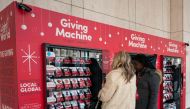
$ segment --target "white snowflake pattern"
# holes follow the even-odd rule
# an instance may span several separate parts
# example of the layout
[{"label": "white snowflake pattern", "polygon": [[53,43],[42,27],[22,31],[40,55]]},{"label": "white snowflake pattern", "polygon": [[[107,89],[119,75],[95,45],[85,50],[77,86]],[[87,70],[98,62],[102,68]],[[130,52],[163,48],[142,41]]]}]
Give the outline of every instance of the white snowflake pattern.
[{"label": "white snowflake pattern", "polygon": [[126,42],[127,41],[127,37],[125,37]]},{"label": "white snowflake pattern", "polygon": [[40,32],[40,35],[43,36],[46,34],[44,32]]},{"label": "white snowflake pattern", "polygon": [[31,17],[33,17],[34,19],[35,15],[34,13],[33,13],[31,13]]},{"label": "white snowflake pattern", "polygon": [[107,43],[105,40],[104,44],[106,45]]},{"label": "white snowflake pattern", "polygon": [[102,41],[102,37],[99,37],[99,41],[101,42]]},{"label": "white snowflake pattern", "polygon": [[118,35],[121,33],[117,32],[117,36]]},{"label": "white snowflake pattern", "polygon": [[52,28],[51,27],[53,26],[52,22],[48,22],[48,27]]},{"label": "white snowflake pattern", "polygon": [[26,30],[27,28],[28,27],[24,24],[22,24],[21,27],[22,30]]},{"label": "white snowflake pattern", "polygon": [[[28,62],[29,74],[30,75],[31,75],[32,65],[31,67],[32,62],[36,64],[38,64],[36,60],[35,59],[41,58],[35,55],[37,53],[35,51],[31,52],[31,48],[29,43],[28,47],[28,50],[26,51],[23,49],[20,50],[25,54],[21,57],[25,60],[23,60],[23,64],[27,62]],[[27,51],[28,51],[28,52],[27,53]]]},{"label": "white snowflake pattern", "polygon": [[113,35],[109,34],[109,38],[113,37],[111,36]]}]

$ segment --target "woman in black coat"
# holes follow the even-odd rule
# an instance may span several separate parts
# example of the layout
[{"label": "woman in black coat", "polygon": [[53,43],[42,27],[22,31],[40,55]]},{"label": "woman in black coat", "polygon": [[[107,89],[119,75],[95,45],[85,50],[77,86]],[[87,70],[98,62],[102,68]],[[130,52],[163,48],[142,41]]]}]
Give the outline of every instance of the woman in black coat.
[{"label": "woman in black coat", "polygon": [[[91,62],[91,64],[89,66],[90,70],[92,74],[90,77],[92,83],[92,87],[90,88],[92,93],[92,99],[91,99],[92,101],[90,106],[89,109],[95,109],[95,107],[98,101],[98,94],[101,88],[102,88],[103,78],[103,73],[101,68],[99,64],[95,58],[90,58]],[[101,109],[100,105],[101,106],[100,104],[98,107],[98,109]]]},{"label": "woman in black coat", "polygon": [[137,79],[137,90],[138,96],[136,102],[136,109],[157,109],[158,96],[158,92],[160,84],[161,78],[156,72],[156,70],[153,65],[149,64],[148,60],[146,56],[142,54],[138,54],[140,55],[136,55],[133,60],[135,69],[136,69]]}]

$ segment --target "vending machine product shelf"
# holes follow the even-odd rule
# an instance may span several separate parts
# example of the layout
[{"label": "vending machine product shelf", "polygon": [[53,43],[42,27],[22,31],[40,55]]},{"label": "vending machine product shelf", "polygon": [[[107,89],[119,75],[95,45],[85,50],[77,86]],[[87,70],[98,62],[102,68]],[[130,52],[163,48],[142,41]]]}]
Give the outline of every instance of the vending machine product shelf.
[{"label": "vending machine product shelf", "polygon": [[182,62],[181,58],[173,57],[164,56],[163,59],[163,108],[166,109],[180,109],[180,93],[182,85],[182,80],[181,82],[182,78],[181,65],[181,60]]},{"label": "vending machine product shelf", "polygon": [[47,108],[50,109],[88,109],[91,99],[92,96],[90,88],[92,85],[90,77],[91,76],[91,72],[88,66],[91,64],[90,58],[94,58],[99,62],[100,66],[102,62],[101,56],[102,54],[100,50],[93,50],[77,48],[67,47],[53,46],[49,45],[45,47],[46,51],[46,90]]}]

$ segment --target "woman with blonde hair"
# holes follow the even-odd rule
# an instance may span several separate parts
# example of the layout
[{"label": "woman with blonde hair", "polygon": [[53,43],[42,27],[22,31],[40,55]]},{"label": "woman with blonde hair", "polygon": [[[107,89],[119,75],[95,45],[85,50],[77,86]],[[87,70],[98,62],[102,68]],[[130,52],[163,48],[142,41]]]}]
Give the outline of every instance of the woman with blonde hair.
[{"label": "woman with blonde hair", "polygon": [[112,71],[107,74],[106,77],[106,81],[99,93],[100,100],[102,101],[102,109],[135,109],[136,88],[136,78],[134,68],[132,64],[131,63],[131,58],[128,53],[127,53],[123,51],[122,52],[118,52],[115,56],[112,65]]}]

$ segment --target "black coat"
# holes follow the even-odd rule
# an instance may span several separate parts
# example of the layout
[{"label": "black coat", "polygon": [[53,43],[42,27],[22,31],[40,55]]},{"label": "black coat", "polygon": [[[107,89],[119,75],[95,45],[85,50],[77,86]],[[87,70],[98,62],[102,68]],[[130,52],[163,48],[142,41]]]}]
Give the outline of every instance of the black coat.
[{"label": "black coat", "polygon": [[92,87],[90,88],[91,90],[92,95],[92,99],[94,99],[98,100],[98,94],[101,88],[102,88],[103,76],[102,70],[99,65],[98,63],[94,64],[91,64],[89,67],[92,74],[90,77],[92,83]]},{"label": "black coat", "polygon": [[157,109],[158,105],[157,107],[158,97],[158,93],[160,81],[160,79],[159,75],[155,72],[156,71],[148,68],[145,68],[140,74],[140,76],[137,76],[137,91],[139,95],[139,99],[137,99],[136,104],[136,109]]}]

